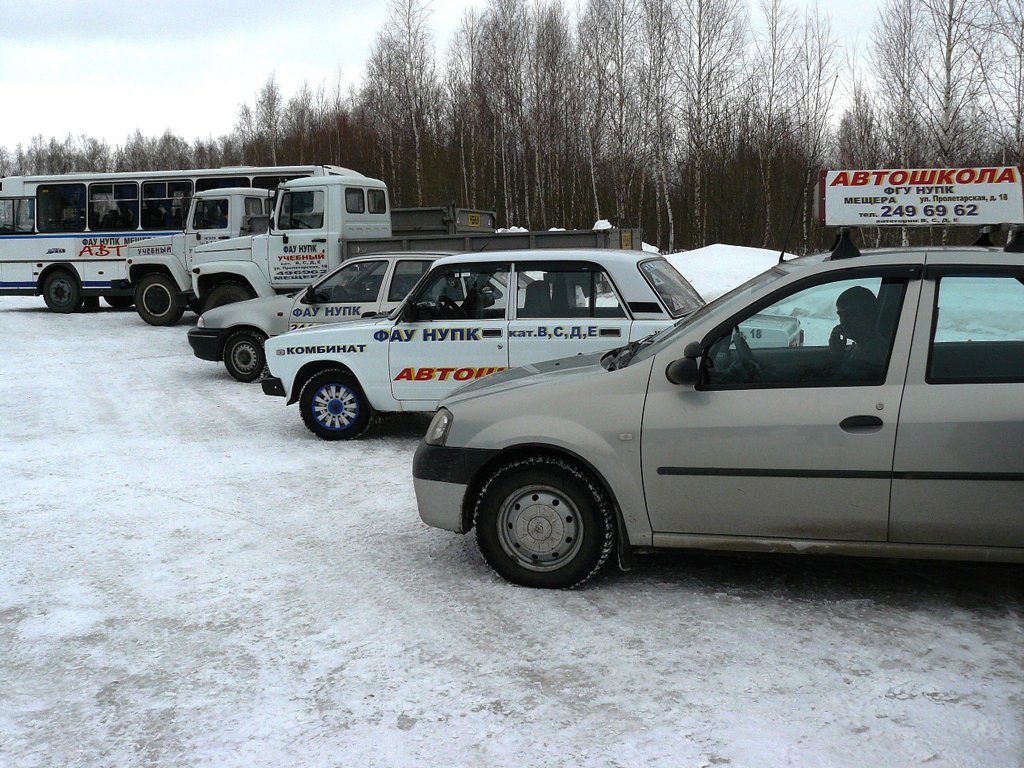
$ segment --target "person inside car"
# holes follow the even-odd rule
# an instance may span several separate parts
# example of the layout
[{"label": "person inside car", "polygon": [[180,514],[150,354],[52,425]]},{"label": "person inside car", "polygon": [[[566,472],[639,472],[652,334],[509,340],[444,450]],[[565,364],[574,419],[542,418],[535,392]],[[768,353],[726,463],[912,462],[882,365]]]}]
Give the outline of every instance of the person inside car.
[{"label": "person inside car", "polygon": [[839,295],[836,302],[836,311],[840,322],[832,330],[828,343],[837,375],[842,379],[876,379],[882,376],[888,352],[888,342],[877,330],[877,300],[873,292],[864,286],[852,286]]}]

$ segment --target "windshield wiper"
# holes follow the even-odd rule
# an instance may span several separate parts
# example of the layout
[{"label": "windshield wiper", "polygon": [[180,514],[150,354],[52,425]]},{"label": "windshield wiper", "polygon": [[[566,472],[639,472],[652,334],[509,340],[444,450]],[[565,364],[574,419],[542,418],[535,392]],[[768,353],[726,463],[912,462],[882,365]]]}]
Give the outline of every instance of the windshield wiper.
[{"label": "windshield wiper", "polygon": [[653,343],[656,332],[632,342],[610,353],[615,356],[609,361],[608,370],[616,370],[625,367],[635,354],[641,349]]}]

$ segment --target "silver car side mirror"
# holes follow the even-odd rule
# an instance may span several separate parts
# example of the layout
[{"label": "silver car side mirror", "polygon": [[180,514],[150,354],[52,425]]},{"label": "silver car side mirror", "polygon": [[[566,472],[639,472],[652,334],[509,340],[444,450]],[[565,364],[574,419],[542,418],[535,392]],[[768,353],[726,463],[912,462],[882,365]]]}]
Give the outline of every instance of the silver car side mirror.
[{"label": "silver car side mirror", "polygon": [[699,359],[703,354],[703,346],[698,342],[692,342],[684,348],[684,357],[673,361],[666,367],[666,378],[672,383],[677,385],[696,384],[700,376]]}]

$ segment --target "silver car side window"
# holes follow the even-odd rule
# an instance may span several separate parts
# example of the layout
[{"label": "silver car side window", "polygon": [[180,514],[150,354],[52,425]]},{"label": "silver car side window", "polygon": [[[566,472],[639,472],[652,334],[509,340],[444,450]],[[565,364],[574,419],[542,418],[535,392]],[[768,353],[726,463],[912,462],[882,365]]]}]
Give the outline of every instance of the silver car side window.
[{"label": "silver car side window", "polygon": [[705,365],[707,387],[716,388],[816,387],[881,385],[884,381],[906,285],[906,279],[884,279],[880,277],[861,277],[815,285],[797,291],[750,315],[743,317],[710,345]]},{"label": "silver car side window", "polygon": [[975,275],[971,276],[949,276],[939,279],[934,330],[929,353],[928,384],[1024,382],[1024,283],[1014,276]]}]

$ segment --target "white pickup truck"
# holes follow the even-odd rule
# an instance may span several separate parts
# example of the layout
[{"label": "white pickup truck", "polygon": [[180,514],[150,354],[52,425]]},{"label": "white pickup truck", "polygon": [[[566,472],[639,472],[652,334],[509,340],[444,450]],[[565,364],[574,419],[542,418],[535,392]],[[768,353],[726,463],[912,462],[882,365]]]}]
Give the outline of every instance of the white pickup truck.
[{"label": "white pickup truck", "polygon": [[196,249],[191,270],[192,291],[206,309],[226,303],[290,292],[303,287],[354,256],[397,251],[456,252],[546,248],[642,248],[640,230],[624,229],[495,233],[495,216],[492,212],[455,208],[392,209],[385,183],[351,171],[347,174],[293,179],[279,187],[276,208],[269,232],[255,237],[238,238],[209,243]]},{"label": "white pickup truck", "polygon": [[[265,394],[285,397],[288,404],[296,402],[307,428],[326,441],[356,437],[367,429],[376,413],[434,410],[439,400],[464,383],[504,369],[559,358],[645,344],[652,335],[704,306],[698,292],[663,258],[638,251],[596,250],[521,251],[460,255],[439,259],[403,303],[386,317],[301,329],[267,340],[264,346],[270,376],[261,380]],[[799,345],[799,321],[776,327],[775,318],[755,318],[738,329],[753,347],[781,334],[783,345]]]},{"label": "white pickup truck", "polygon": [[171,326],[180,319],[186,307],[198,311],[200,307],[191,291],[191,265],[195,249],[205,244],[266,231],[272,207],[274,192],[262,189],[237,187],[206,190],[196,194],[192,201],[185,231],[176,234],[149,238],[130,245],[125,251],[128,276],[134,290],[134,299],[137,312],[147,323],[157,326]]},{"label": "white pickup truck", "polygon": [[295,329],[385,314],[396,308],[437,258],[447,254],[406,252],[402,253],[383,253],[351,259],[307,288],[285,295],[261,298],[221,306],[202,314],[195,328],[189,330],[188,339],[196,358],[223,363],[231,376],[240,382],[252,382],[260,377],[265,368],[264,343],[266,339]]}]

